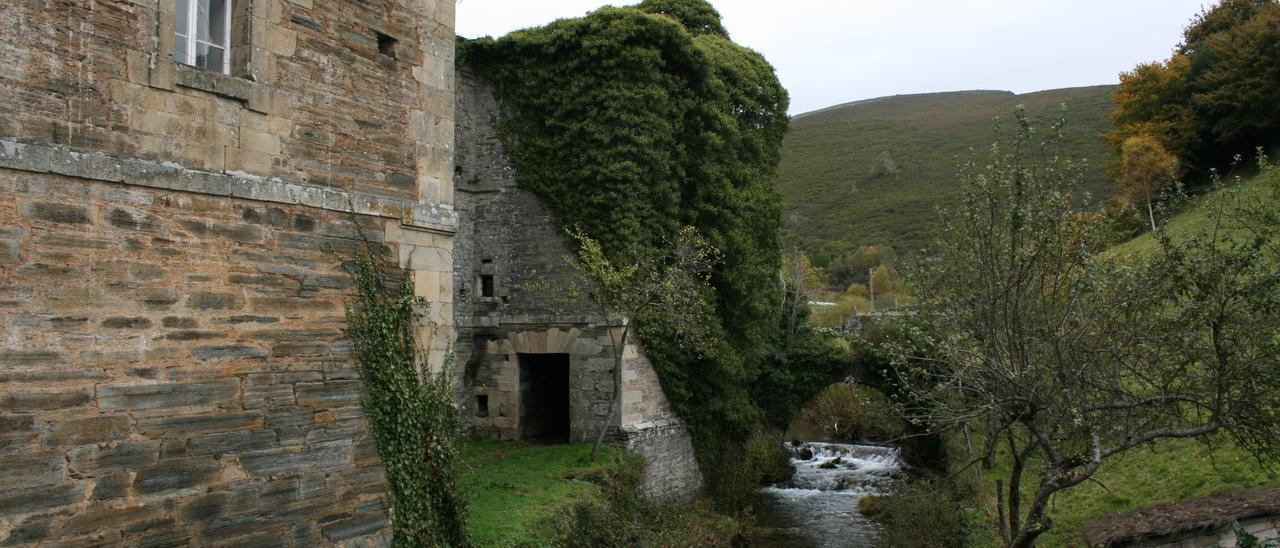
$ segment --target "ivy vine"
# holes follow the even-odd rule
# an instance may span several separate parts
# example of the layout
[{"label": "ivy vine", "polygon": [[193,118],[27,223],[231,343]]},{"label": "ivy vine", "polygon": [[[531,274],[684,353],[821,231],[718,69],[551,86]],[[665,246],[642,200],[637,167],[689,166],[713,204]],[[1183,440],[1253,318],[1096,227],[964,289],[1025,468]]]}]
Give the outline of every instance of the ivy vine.
[{"label": "ivy vine", "polygon": [[472,544],[466,524],[467,504],[456,480],[461,457],[457,444],[463,423],[451,389],[451,352],[442,372],[428,372],[415,330],[431,304],[412,294],[412,279],[387,264],[383,246],[369,242],[357,222],[355,254],[343,264],[353,281],[354,291],[346,303],[347,328],[362,381],[362,404],[374,437],[390,488],[394,545],[402,547],[441,546],[468,546]]}]

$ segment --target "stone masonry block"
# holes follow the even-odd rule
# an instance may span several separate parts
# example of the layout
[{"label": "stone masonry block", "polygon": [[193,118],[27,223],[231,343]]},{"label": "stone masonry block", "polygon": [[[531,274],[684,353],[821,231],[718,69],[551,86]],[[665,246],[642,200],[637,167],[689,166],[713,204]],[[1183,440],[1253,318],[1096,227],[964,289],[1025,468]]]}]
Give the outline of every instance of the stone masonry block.
[{"label": "stone masonry block", "polygon": [[98,404],[104,409],[136,409],[223,405],[236,401],[240,391],[240,382],[236,379],[203,382],[123,385],[102,385],[97,389]]}]

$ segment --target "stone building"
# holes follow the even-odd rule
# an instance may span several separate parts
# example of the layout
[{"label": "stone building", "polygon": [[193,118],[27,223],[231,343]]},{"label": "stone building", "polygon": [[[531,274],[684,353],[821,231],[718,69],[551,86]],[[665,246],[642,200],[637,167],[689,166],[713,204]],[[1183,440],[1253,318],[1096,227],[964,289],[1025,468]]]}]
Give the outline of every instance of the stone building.
[{"label": "stone building", "polygon": [[382,241],[413,275],[415,291],[436,303],[430,321],[441,326],[432,359],[439,361],[451,337],[452,251],[457,222],[453,206],[454,0],[10,0],[0,13],[0,214],[0,545],[379,545],[389,537],[385,478],[359,404],[358,381],[342,331],[345,278],[331,249],[351,249],[351,208],[371,239]]},{"label": "stone building", "polygon": [[[614,346],[618,336],[585,295],[566,303],[575,273],[565,260],[570,253],[553,215],[532,192],[515,187],[515,172],[495,129],[499,111],[490,85],[464,68],[458,74],[455,184],[460,221],[454,255],[455,313],[464,405],[474,429],[499,438],[582,442],[594,440],[611,415],[610,401],[614,390]],[[687,500],[702,487],[689,434],[667,401],[655,372],[635,337],[629,337],[623,353],[621,408],[607,428],[610,441],[647,457],[645,489],[651,498],[666,501]]]},{"label": "stone building", "polygon": [[[438,366],[455,343],[462,357],[460,394],[476,430],[504,438],[584,441],[609,418],[611,348],[606,327],[586,301],[557,314],[548,295],[524,290],[528,281],[566,279],[565,247],[548,212],[531,194],[517,189],[492,124],[497,109],[483,84],[469,79],[460,114],[468,120],[456,141],[468,152],[455,166],[454,0],[14,0],[0,8],[0,99],[8,109],[0,124],[0,545],[382,545],[390,535],[385,477],[359,402],[359,380],[343,332],[346,279],[337,257],[353,248],[354,221],[412,277],[415,293],[434,303],[421,332],[433,334],[429,362]],[[620,417],[610,426],[610,440],[650,456],[648,492],[657,499],[680,500],[697,491],[700,481],[687,433],[668,405],[641,348],[628,346]]]}]

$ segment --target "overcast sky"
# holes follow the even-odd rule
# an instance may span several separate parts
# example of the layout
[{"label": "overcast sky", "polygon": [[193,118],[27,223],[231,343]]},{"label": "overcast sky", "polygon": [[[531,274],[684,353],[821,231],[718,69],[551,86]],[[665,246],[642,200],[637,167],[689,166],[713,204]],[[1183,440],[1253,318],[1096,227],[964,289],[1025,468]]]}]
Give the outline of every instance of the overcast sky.
[{"label": "overcast sky", "polygon": [[[800,113],[850,101],[897,94],[976,89],[999,89],[1020,92],[1118,82],[1118,73],[1140,62],[1166,58],[1178,42],[1183,28],[1207,0],[713,0],[733,40],[761,52],[773,64],[791,96],[791,113]],[[457,0],[457,33],[464,37],[500,36],[516,29],[545,24],[558,18],[579,16],[604,5],[629,5],[637,2],[586,0]]]}]

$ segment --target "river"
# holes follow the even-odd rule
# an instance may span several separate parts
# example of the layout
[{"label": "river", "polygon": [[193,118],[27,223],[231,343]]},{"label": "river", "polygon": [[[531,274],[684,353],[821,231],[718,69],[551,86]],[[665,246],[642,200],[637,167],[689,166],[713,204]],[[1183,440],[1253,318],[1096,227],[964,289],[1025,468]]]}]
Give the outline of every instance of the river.
[{"label": "river", "polygon": [[784,483],[761,489],[758,510],[759,523],[769,531],[754,541],[753,546],[778,547],[872,547],[877,545],[878,528],[875,523],[860,514],[857,507],[862,496],[880,494],[893,482],[892,475],[903,465],[897,448],[879,446],[807,442],[798,447],[789,447],[796,472],[792,479]]}]

